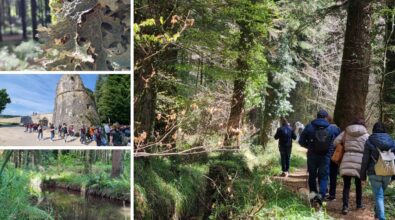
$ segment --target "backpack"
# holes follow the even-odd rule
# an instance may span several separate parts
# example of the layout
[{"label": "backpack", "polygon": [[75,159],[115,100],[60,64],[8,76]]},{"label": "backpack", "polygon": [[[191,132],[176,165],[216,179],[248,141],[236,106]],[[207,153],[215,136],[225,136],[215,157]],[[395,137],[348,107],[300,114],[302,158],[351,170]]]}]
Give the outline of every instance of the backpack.
[{"label": "backpack", "polygon": [[376,147],[379,153],[379,157],[375,164],[374,168],[376,175],[381,176],[391,176],[395,175],[395,166],[394,162],[395,156],[393,152],[391,152],[391,150],[386,151],[382,151],[378,148]]},{"label": "backpack", "polygon": [[310,150],[314,153],[318,155],[323,155],[327,154],[331,145],[332,139],[330,134],[327,128],[329,127],[316,127],[314,133],[314,135],[312,141],[312,147]]}]

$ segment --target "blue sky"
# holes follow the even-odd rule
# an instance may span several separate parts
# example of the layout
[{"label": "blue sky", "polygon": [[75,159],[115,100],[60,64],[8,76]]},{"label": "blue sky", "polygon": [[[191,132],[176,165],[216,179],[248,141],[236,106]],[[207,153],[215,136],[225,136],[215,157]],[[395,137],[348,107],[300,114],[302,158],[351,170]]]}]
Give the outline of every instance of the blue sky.
[{"label": "blue sky", "polygon": [[[61,77],[61,74],[28,74],[24,75],[16,74],[7,74],[5,75],[0,75],[0,89],[6,89],[12,103],[7,105],[5,109],[1,114],[4,115],[30,115],[34,112],[43,113],[48,113],[53,112],[54,106],[57,83]],[[81,77],[85,86],[93,91],[94,91],[95,86],[98,75],[96,74],[80,74]]]}]

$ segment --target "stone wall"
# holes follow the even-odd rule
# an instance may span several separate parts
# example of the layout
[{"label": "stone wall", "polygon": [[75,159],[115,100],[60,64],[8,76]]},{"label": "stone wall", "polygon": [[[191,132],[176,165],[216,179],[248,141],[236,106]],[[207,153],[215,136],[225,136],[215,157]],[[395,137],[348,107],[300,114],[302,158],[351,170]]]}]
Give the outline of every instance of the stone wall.
[{"label": "stone wall", "polygon": [[57,92],[55,100],[55,106],[53,118],[53,123],[57,126],[60,124],[66,123],[68,126],[73,125],[77,132],[81,128],[83,124],[90,126],[92,125],[96,125],[99,121],[98,115],[96,110],[96,106],[93,98],[84,86],[82,81],[79,75],[71,75],[63,75],[58,83],[57,88]]}]

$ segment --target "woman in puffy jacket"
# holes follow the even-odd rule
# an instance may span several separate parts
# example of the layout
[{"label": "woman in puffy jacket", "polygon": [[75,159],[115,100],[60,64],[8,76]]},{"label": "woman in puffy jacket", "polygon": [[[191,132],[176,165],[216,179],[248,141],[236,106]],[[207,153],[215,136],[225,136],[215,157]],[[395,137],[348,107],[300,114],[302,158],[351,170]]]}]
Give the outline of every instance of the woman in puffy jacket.
[{"label": "woman in puffy jacket", "polygon": [[343,190],[343,205],[342,212],[345,216],[348,212],[349,197],[349,193],[351,186],[351,179],[354,178],[356,189],[356,199],[357,209],[361,209],[364,207],[362,203],[362,189],[360,175],[361,165],[364,151],[364,147],[365,143],[369,136],[363,119],[357,119],[352,123],[335,139],[334,144],[335,146],[340,143],[344,140],[344,144],[343,142],[345,152],[343,156],[342,161],[339,168],[340,170],[340,174],[343,178],[344,185]]},{"label": "woman in puffy jacket", "polygon": [[375,171],[374,166],[376,162],[379,158],[379,152],[377,148],[381,151],[390,151],[395,152],[395,143],[391,136],[386,133],[386,129],[382,123],[379,122],[374,125],[373,129],[373,133],[366,142],[365,146],[360,175],[362,180],[365,181],[368,174],[370,183],[375,199],[375,217],[381,220],[385,220],[384,203],[384,192],[391,180],[391,176],[380,176],[376,175]]}]

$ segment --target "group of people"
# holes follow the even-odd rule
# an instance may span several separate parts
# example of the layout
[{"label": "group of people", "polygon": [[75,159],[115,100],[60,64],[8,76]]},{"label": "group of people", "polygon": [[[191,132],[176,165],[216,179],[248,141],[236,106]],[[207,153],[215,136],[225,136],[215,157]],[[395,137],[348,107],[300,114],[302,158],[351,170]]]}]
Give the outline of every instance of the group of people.
[{"label": "group of people", "polygon": [[[55,136],[57,132],[59,140],[64,140],[65,143],[71,140],[75,140],[77,136],[80,137],[81,144],[88,144],[95,140],[97,146],[125,146],[129,144],[130,138],[130,127],[126,126],[122,126],[118,123],[114,123],[110,128],[110,124],[104,124],[102,128],[102,126],[88,126],[84,125],[77,131],[75,130],[74,125],[67,125],[66,123],[62,123],[57,126],[51,123],[49,124],[50,138],[51,142],[55,141]],[[37,138],[40,142],[40,140],[44,140],[43,136],[43,132],[46,128],[41,124],[37,124],[29,123],[25,125],[25,132],[37,132],[38,134]]]},{"label": "group of people", "polygon": [[[395,147],[395,142],[387,132],[383,123],[379,122],[375,123],[372,130],[372,134],[369,134],[364,121],[362,118],[356,118],[342,130],[334,124],[332,119],[325,110],[320,110],[317,114],[316,119],[310,122],[303,130],[298,141],[301,146],[307,148],[307,167],[309,175],[308,182],[310,193],[310,202],[321,205],[324,200],[333,202],[336,198],[336,193],[337,177],[339,173],[343,180],[343,194],[342,196],[343,204],[341,212],[345,215],[349,212],[349,197],[352,179],[354,178],[356,194],[356,209],[364,209],[362,198],[362,182],[368,178],[371,186],[375,201],[375,217],[380,220],[385,219],[384,204],[384,193],[391,180],[392,176],[385,174],[377,174],[376,171],[378,161],[383,159],[383,152],[394,157]],[[292,140],[296,139],[295,132],[284,117],[281,122],[281,127],[277,129],[275,136],[279,141],[279,149],[281,158],[282,176],[287,177],[289,173],[290,159],[292,147]],[[342,160],[336,161],[332,158],[336,148],[342,147]],[[317,178],[318,180],[318,190],[317,187]],[[328,188],[328,179],[329,181],[329,191]],[[393,158],[391,162],[393,164]]]}]

